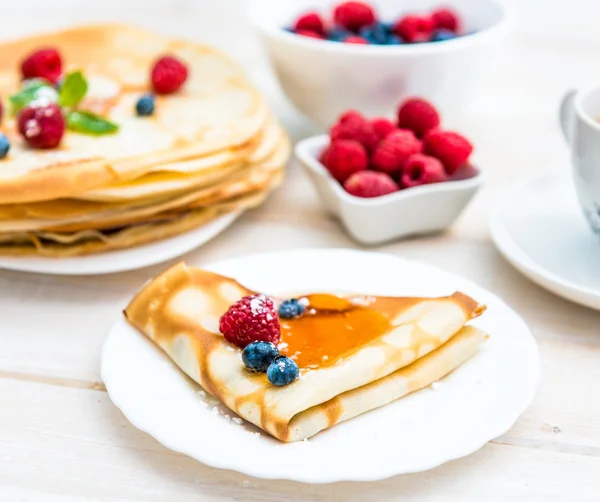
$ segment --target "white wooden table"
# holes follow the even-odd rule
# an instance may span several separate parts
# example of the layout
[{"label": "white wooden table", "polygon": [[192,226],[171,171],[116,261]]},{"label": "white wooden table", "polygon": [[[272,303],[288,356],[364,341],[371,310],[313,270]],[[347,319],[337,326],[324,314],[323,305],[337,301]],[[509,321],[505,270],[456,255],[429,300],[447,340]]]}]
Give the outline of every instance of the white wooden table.
[{"label": "white wooden table", "polygon": [[[212,469],[168,450],[130,425],[111,403],[99,378],[99,354],[106,334],[137,287],[165,265],[128,273],[92,278],[54,277],[0,271],[0,501],[261,501],[287,500],[448,502],[453,501],[600,501],[600,314],[558,299],[524,279],[499,256],[489,238],[486,222],[490,207],[502,192],[525,175],[549,169],[569,169],[567,151],[557,128],[556,102],[567,88],[600,79],[600,33],[597,28],[600,6],[590,0],[521,0],[517,5],[516,25],[505,54],[494,63],[494,77],[469,110],[448,124],[470,135],[477,148],[477,160],[489,176],[487,185],[450,234],[387,245],[377,249],[428,262],[468,277],[503,296],[529,323],[541,348],[543,377],[535,402],[510,432],[473,455],[425,473],[399,477],[377,483],[312,486],[250,479],[246,476]],[[0,36],[5,37],[86,20],[135,21],[171,33],[208,41],[233,54],[259,79],[295,140],[312,133],[311,127],[295,114],[274,87],[242,12],[243,0],[104,0],[95,3],[78,0],[21,0],[3,4]],[[248,214],[217,239],[184,258],[196,265],[247,253],[299,247],[357,247],[320,208],[317,197],[296,164],[292,165],[283,188],[263,207]]]}]

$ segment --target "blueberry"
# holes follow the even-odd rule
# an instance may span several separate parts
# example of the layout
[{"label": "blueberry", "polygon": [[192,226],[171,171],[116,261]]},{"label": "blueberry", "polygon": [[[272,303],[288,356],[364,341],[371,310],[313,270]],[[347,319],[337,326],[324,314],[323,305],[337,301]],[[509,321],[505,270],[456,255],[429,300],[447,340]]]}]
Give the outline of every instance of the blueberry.
[{"label": "blueberry", "polygon": [[382,45],[386,44],[389,35],[388,31],[386,27],[383,23],[376,23],[372,25],[365,27],[360,31],[360,35],[367,40],[373,44]]},{"label": "blueberry", "polygon": [[392,22],[381,22],[379,23],[388,33],[389,34],[393,34],[395,29],[396,23]]},{"label": "blueberry", "polygon": [[139,116],[149,116],[153,114],[155,109],[154,96],[150,94],[146,94],[141,97],[136,104],[136,111]]},{"label": "blueberry", "polygon": [[450,40],[456,38],[456,34],[448,30],[444,30],[442,29],[435,32],[431,40],[433,42],[445,41]]},{"label": "blueberry", "polygon": [[338,42],[342,42],[349,36],[353,34],[350,32],[340,28],[336,28],[334,29],[328,33],[327,38],[330,41]]},{"label": "blueberry", "polygon": [[290,299],[282,302],[279,308],[278,313],[281,318],[286,319],[290,319],[298,317],[304,314],[306,308],[296,299]]},{"label": "blueberry", "polygon": [[280,356],[278,349],[273,343],[260,341],[258,342],[253,342],[246,346],[242,353],[242,359],[245,365],[249,370],[257,372],[266,372],[273,361]]},{"label": "blueberry", "polygon": [[271,363],[267,370],[267,377],[271,384],[278,386],[284,386],[290,384],[298,378],[299,374],[299,370],[297,364],[291,359],[284,356],[281,356]]},{"label": "blueberry", "polygon": [[400,45],[405,43],[403,39],[400,37],[396,35],[390,35],[387,40],[387,45]]},{"label": "blueberry", "polygon": [[2,159],[6,157],[10,149],[10,144],[9,140],[5,134],[1,133],[0,134],[0,159]]}]

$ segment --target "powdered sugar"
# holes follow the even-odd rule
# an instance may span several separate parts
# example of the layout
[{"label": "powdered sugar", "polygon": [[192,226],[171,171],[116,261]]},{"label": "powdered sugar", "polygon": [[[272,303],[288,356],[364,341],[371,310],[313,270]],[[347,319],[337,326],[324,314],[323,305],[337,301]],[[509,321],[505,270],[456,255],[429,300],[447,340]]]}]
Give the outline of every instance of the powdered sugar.
[{"label": "powdered sugar", "polygon": [[[266,306],[265,308],[266,297],[263,295],[255,295],[250,301],[250,308],[253,315],[259,315],[267,312],[267,315],[269,315]],[[268,316],[267,319],[271,320]]]}]

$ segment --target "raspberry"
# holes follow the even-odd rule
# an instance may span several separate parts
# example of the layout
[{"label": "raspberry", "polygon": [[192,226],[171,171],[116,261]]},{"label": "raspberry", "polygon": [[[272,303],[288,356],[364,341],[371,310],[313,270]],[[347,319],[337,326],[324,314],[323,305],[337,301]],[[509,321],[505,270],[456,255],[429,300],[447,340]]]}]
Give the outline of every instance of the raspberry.
[{"label": "raspberry", "polygon": [[256,341],[270,342],[276,345],[280,342],[280,327],[274,303],[271,299],[263,295],[254,295],[245,297],[233,304],[220,319],[219,328],[227,341],[243,349],[249,344]]},{"label": "raspberry", "polygon": [[451,175],[467,161],[473,150],[472,144],[465,138],[458,133],[434,129],[427,134],[424,139],[425,153],[437,158],[443,164],[447,174]]},{"label": "raspberry", "polygon": [[358,119],[365,121],[367,121],[366,120],[362,114],[356,110],[350,110],[348,111],[347,111],[339,117],[338,122],[339,123],[344,123],[351,120]]},{"label": "raspberry", "polygon": [[398,191],[399,187],[388,174],[372,171],[362,171],[354,174],[348,178],[344,184],[344,187],[347,192],[357,197],[368,198],[377,197],[389,194]]},{"label": "raspberry", "polygon": [[360,36],[354,35],[350,35],[343,40],[343,43],[361,45],[369,45],[369,41],[364,38]]},{"label": "raspberry", "polygon": [[376,118],[371,120],[371,126],[375,134],[379,141],[383,139],[390,133],[396,129],[396,125],[391,121],[386,118]]},{"label": "raspberry", "polygon": [[416,138],[412,131],[400,129],[390,133],[384,140],[382,140],[374,152],[371,159],[371,165],[374,170],[386,173],[392,176],[399,175],[403,167],[405,162],[411,155],[422,151],[422,142]]},{"label": "raspberry", "polygon": [[180,89],[188,77],[188,69],[183,63],[174,57],[170,56],[164,56],[156,61],[151,71],[151,81],[154,91],[159,94],[168,94],[173,93]]},{"label": "raspberry", "polygon": [[322,39],[326,38],[322,35],[314,31],[305,29],[301,29],[301,30],[296,31],[296,34],[301,36],[310,37],[308,38]]},{"label": "raspberry", "polygon": [[325,26],[323,21],[319,14],[315,12],[310,12],[299,17],[296,21],[294,25],[294,31],[306,30],[317,33],[321,35],[325,35]]},{"label": "raspberry", "polygon": [[359,113],[352,110],[342,115],[336,125],[330,130],[330,136],[333,141],[344,139],[357,141],[362,144],[365,149],[369,152],[373,151],[378,142],[378,139],[372,127],[370,122]]},{"label": "raspberry", "polygon": [[327,147],[321,152],[318,158],[319,162],[325,166],[327,165],[327,156],[329,152],[330,148],[331,147]]},{"label": "raspberry", "polygon": [[401,177],[402,186],[408,188],[420,185],[442,182],[448,180],[442,163],[437,159],[427,155],[419,154],[415,154],[409,157],[403,169]]},{"label": "raspberry", "polygon": [[403,102],[398,111],[398,127],[412,130],[417,137],[422,137],[430,130],[439,126],[440,122],[440,117],[438,112],[434,106],[426,100],[419,98],[410,98]]},{"label": "raspberry", "polygon": [[21,134],[30,147],[38,149],[47,149],[54,148],[58,146],[64,134],[65,128],[65,121],[60,108],[55,104],[51,104],[43,107],[27,107],[21,110],[18,116],[18,129]]},{"label": "raspberry", "polygon": [[23,79],[38,78],[42,78],[54,84],[57,83],[62,73],[62,61],[59,52],[53,48],[45,48],[36,51],[28,55],[21,63],[21,71]]},{"label": "raspberry", "polygon": [[459,17],[457,13],[450,9],[446,8],[441,8],[432,12],[431,16],[434,24],[435,28],[439,30],[441,29],[450,31],[456,33],[459,31],[460,23]]},{"label": "raspberry", "polygon": [[347,1],[337,6],[334,10],[334,22],[341,27],[357,33],[362,28],[370,25],[374,23],[376,18],[375,12],[373,8],[367,4],[359,1]]},{"label": "raspberry", "polygon": [[468,163],[462,165],[448,178],[454,181],[469,179],[474,177],[478,175],[479,171],[475,167]]},{"label": "raspberry", "polygon": [[430,39],[434,26],[433,18],[425,16],[407,15],[400,19],[394,28],[394,32],[407,43],[416,42],[424,42]]},{"label": "raspberry", "polygon": [[331,143],[323,157],[325,167],[336,180],[342,183],[354,173],[367,169],[368,165],[368,156],[364,147],[358,142],[351,140],[336,140]]}]

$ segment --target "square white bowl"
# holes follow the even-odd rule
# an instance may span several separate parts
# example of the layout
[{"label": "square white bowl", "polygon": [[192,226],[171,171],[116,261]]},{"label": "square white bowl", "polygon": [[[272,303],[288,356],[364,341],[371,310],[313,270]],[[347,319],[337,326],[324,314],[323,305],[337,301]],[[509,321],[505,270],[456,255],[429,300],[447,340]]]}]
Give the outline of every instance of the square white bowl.
[{"label": "square white bowl", "polygon": [[348,44],[317,40],[289,33],[285,29],[299,14],[313,10],[329,15],[340,0],[250,0],[249,15],[262,40],[272,67],[283,90],[299,111],[323,128],[331,126],[340,114],[349,109],[357,109],[369,116],[389,116],[406,96],[418,95],[433,102],[444,115],[462,112],[496,64],[495,54],[507,30],[511,16],[503,0],[370,0],[385,21],[390,21],[407,12],[425,12],[440,5],[449,6],[459,12],[467,31],[473,33],[449,41],[385,46]]},{"label": "square white bowl", "polygon": [[482,185],[484,177],[478,169],[476,175],[470,178],[408,188],[385,196],[374,198],[360,198],[347,193],[341,185],[332,177],[318,159],[320,154],[329,143],[329,138],[326,134],[303,140],[296,145],[295,154],[312,181],[327,211],[338,218],[351,236],[360,243],[368,245],[375,245],[398,239],[442,231],[450,227],[459,216]]}]

